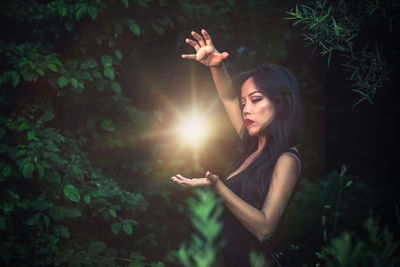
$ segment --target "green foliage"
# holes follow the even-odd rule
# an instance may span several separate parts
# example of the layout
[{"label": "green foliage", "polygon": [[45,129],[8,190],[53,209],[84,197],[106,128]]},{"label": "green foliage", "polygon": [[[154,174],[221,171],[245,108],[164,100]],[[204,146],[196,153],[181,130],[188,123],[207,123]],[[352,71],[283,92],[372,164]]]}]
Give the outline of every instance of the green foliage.
[{"label": "green foliage", "polygon": [[250,262],[250,266],[255,267],[266,267],[270,266],[267,262],[265,258],[262,254],[259,254],[254,251],[251,251],[249,256]]},{"label": "green foliage", "polygon": [[220,201],[216,196],[214,192],[209,190],[205,191],[199,190],[195,190],[195,197],[189,198],[188,202],[190,213],[190,218],[196,233],[192,233],[190,242],[181,244],[179,249],[176,253],[176,255],[183,266],[200,266],[198,267],[214,266],[217,261],[216,257],[221,244],[216,244],[216,239],[222,227],[222,223],[218,221],[222,211],[222,207]]},{"label": "green foliage", "polygon": [[345,231],[341,236],[333,239],[326,245],[322,249],[321,253],[317,253],[317,257],[323,259],[327,267],[334,266],[397,266],[400,262],[400,257],[397,252],[398,250],[399,242],[395,240],[394,234],[388,230],[390,229],[380,227],[378,222],[373,220],[372,215],[363,223],[366,233],[359,236]]},{"label": "green foliage", "polygon": [[[370,212],[374,211],[376,217],[393,217],[393,209],[390,209],[390,215],[387,210],[388,203],[395,203],[391,206],[396,210],[398,200],[396,187],[390,184],[377,186],[374,180],[368,177],[360,178],[349,173],[344,164],[339,172],[332,172],[312,182],[305,179],[301,179],[296,193],[280,226],[285,232],[280,235],[282,243],[282,252],[289,265],[294,266],[323,264],[320,260],[324,260],[327,265],[331,259],[332,266],[362,266],[360,257],[371,258],[375,252],[377,260],[383,251],[392,251],[393,247],[399,245],[397,232],[399,224],[398,217],[395,225],[387,225],[386,230],[372,227],[378,222],[371,223]],[[375,229],[376,239],[380,240],[379,249],[371,247],[365,233],[360,231],[360,223],[366,220],[370,224],[367,228]],[[349,261],[343,265],[339,265],[336,259],[339,255]],[[385,231],[391,232],[391,242],[384,241]],[[358,263],[353,265],[349,263],[353,256]],[[373,265],[364,265],[366,266],[386,266],[371,261]],[[395,259],[394,254],[388,258]],[[321,251],[325,251],[323,259]],[[315,251],[319,253],[317,258]],[[333,247],[336,249],[327,249]],[[365,222],[364,229],[367,223]]]},{"label": "green foliage", "polygon": [[389,75],[392,70],[387,62],[383,59],[383,50],[378,43],[381,40],[375,40],[375,49],[369,51],[367,50],[369,43],[364,44],[364,49],[357,51],[354,47],[354,41],[363,29],[363,25],[368,24],[371,20],[372,14],[375,14],[374,18],[388,19],[389,30],[392,34],[392,28],[393,20],[398,18],[397,14],[400,9],[400,5],[394,1],[390,0],[385,1],[349,2],[343,0],[337,1],[317,0],[319,1],[311,1],[296,6],[295,10],[286,12],[290,17],[285,18],[296,21],[292,25],[303,25],[304,32],[302,35],[307,45],[312,45],[320,51],[321,55],[328,55],[327,65],[330,66],[333,52],[337,52],[347,60],[343,65],[349,74],[348,79],[352,81],[353,91],[359,94],[360,97],[358,101],[354,103],[354,106],[365,100],[373,104],[372,98],[375,94],[377,89],[382,87],[386,82],[390,82]]},{"label": "green foliage", "polygon": [[[124,71],[122,60],[137,62],[135,58],[142,48],[159,41],[160,37],[179,25],[190,24],[194,13],[201,17],[210,12],[225,12],[232,7],[232,0],[226,8],[225,1],[199,9],[194,8],[189,0],[180,2],[139,0],[73,1],[56,0],[51,2],[5,0],[0,3],[0,15],[6,22],[3,29],[12,29],[0,42],[0,57],[2,64],[0,71],[0,105],[3,112],[0,118],[0,265],[17,266],[163,266],[163,263],[153,258],[146,260],[154,251],[168,251],[172,243],[161,240],[156,236],[164,236],[169,228],[178,224],[183,210],[182,204],[172,204],[167,176],[178,168],[182,168],[189,161],[175,162],[165,153],[166,147],[154,142],[165,114],[162,110],[143,110],[135,105],[141,103],[135,94],[143,90],[149,99],[151,86],[125,82],[120,75]],[[164,224],[154,220],[154,214],[159,215]],[[148,205],[152,205],[151,213],[146,213]],[[154,62],[159,65],[159,58],[154,57]],[[186,172],[193,170],[185,166]]]}]

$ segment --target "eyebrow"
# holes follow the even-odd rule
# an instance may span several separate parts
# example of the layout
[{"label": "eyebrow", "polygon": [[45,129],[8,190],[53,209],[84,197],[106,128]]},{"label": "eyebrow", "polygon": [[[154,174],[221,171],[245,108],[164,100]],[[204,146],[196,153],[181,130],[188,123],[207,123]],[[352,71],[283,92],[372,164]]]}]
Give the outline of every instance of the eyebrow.
[{"label": "eyebrow", "polygon": [[[252,92],[248,95],[251,96],[256,93],[261,93],[262,95],[262,91],[258,90]],[[242,96],[241,99],[244,99]]]}]

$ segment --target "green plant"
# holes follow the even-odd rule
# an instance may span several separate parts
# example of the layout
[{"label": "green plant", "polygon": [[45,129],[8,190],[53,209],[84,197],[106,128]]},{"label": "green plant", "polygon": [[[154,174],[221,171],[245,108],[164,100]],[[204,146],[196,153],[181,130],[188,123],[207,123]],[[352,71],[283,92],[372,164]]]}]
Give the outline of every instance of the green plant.
[{"label": "green plant", "polygon": [[339,237],[332,239],[327,245],[323,246],[321,252],[317,253],[317,256],[325,262],[326,266],[392,266],[397,266],[400,262],[400,257],[397,252],[399,243],[395,238],[393,233],[387,228],[382,228],[377,221],[370,216],[363,224],[366,234],[362,234],[361,236],[349,232],[345,232]]},{"label": "green plant", "polygon": [[379,40],[375,40],[375,49],[368,51],[368,42],[360,52],[355,49],[354,41],[363,29],[363,24],[369,24],[365,21],[370,20],[373,14],[380,19],[388,19],[389,23],[389,30],[391,34],[393,21],[399,17],[395,12],[399,10],[400,6],[393,1],[368,1],[367,3],[349,2],[343,0],[337,1],[318,0],[296,5],[295,9],[285,13],[291,16],[285,19],[296,21],[292,25],[303,25],[304,32],[302,36],[307,45],[313,45],[315,49],[319,49],[321,55],[328,55],[327,63],[329,68],[331,64],[332,53],[337,52],[347,60],[343,65],[349,74],[348,78],[352,83],[353,91],[359,94],[360,98],[352,105],[355,106],[365,100],[373,104],[372,97],[376,94],[376,90],[383,87],[385,83],[390,82],[389,75],[392,69],[383,57],[383,50],[379,44]]},{"label": "green plant", "polygon": [[176,252],[176,256],[183,266],[196,266],[200,267],[215,266],[217,259],[218,251],[222,243],[215,243],[223,224],[218,220],[223,210],[220,199],[216,197],[215,193],[210,190],[195,190],[195,197],[188,198],[188,202],[190,213],[190,218],[195,232],[191,234],[191,241],[181,243],[179,250]]}]

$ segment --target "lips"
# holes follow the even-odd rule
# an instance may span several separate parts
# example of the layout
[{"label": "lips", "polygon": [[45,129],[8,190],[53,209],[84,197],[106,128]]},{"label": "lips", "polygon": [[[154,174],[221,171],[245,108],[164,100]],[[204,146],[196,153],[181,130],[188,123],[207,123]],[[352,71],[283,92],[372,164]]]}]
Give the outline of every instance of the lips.
[{"label": "lips", "polygon": [[251,119],[246,119],[245,122],[246,126],[252,125],[251,124],[255,121],[249,120]]}]

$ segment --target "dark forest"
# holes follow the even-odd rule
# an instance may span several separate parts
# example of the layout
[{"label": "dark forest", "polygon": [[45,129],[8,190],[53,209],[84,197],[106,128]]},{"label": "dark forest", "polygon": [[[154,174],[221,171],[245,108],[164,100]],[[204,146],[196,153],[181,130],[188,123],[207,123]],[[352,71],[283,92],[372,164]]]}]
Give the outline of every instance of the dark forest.
[{"label": "dark forest", "polygon": [[[237,150],[237,137],[216,92],[209,69],[195,62],[182,59],[181,54],[193,53],[185,41],[192,31],[208,30],[217,49],[230,52],[225,64],[231,76],[266,63],[280,64],[291,70],[298,80],[304,107],[304,129],[298,146],[304,162],[299,185],[280,226],[285,232],[282,250],[279,255],[287,258],[291,266],[400,266],[400,205],[398,172],[399,126],[399,53],[395,36],[399,34],[400,4],[395,0],[344,1],[206,0],[2,0],[0,4],[1,33],[0,42],[0,237],[0,266],[221,266],[219,234],[222,225],[218,219],[223,205],[212,189],[188,190],[171,182],[170,177],[178,172],[190,177],[201,177],[208,169],[223,178]],[[193,113],[201,114],[206,124],[200,127],[206,132],[205,138],[193,145],[185,141],[179,123]],[[249,256],[253,267],[271,266],[262,256],[252,252]]]}]

